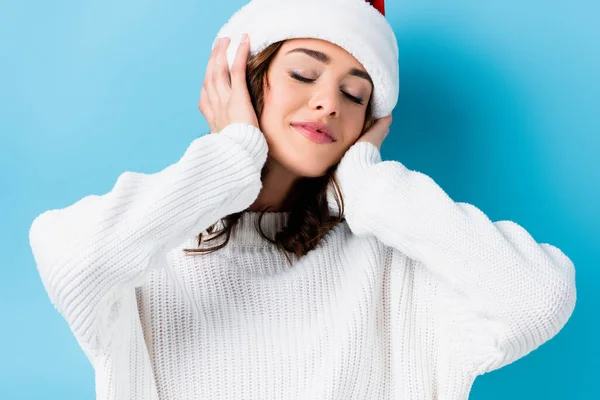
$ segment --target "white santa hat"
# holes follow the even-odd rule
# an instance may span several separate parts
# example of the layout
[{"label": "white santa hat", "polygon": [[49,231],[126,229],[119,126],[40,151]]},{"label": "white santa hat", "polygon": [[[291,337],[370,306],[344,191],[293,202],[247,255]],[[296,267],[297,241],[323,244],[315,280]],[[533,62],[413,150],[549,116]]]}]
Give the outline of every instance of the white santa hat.
[{"label": "white santa hat", "polygon": [[233,14],[228,21],[218,32],[217,38],[228,37],[232,40],[227,49],[227,58],[231,69],[243,32],[250,36],[250,57],[256,54],[271,44],[285,39],[302,38],[317,38],[336,44],[354,56],[363,66],[371,77],[374,85],[372,101],[372,114],[376,119],[391,114],[398,100],[399,84],[398,47],[395,35],[385,16],[384,0],[252,0]]}]

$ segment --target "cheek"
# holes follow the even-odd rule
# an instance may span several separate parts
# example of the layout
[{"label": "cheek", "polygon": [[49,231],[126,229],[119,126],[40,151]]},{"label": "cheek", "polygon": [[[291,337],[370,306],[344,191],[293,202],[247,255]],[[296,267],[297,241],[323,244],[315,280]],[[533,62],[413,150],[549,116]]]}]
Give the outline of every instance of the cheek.
[{"label": "cheek", "polygon": [[268,100],[270,107],[275,108],[282,110],[286,110],[292,108],[296,106],[300,103],[301,93],[293,88],[289,86],[284,82],[278,83],[277,82],[272,85],[271,91],[270,89],[268,96]]},{"label": "cheek", "polygon": [[363,132],[363,128],[365,120],[365,111],[360,112],[356,112],[356,111],[347,113],[349,116],[344,123],[344,133],[345,140],[350,146],[360,137]]},{"label": "cheek", "polygon": [[273,83],[270,90],[265,93],[263,109],[260,120],[260,123],[273,128],[283,125],[288,124],[294,113],[299,107],[301,100],[299,94],[284,85],[280,83]]}]

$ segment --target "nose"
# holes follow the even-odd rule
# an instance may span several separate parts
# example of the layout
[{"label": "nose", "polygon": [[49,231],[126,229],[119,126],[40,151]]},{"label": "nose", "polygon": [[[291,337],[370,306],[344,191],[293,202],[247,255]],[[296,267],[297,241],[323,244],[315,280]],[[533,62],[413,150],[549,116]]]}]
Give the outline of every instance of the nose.
[{"label": "nose", "polygon": [[333,116],[337,116],[339,113],[339,101],[338,90],[336,86],[335,88],[328,86],[322,85],[315,91],[309,103],[309,108],[320,111],[327,115]]}]

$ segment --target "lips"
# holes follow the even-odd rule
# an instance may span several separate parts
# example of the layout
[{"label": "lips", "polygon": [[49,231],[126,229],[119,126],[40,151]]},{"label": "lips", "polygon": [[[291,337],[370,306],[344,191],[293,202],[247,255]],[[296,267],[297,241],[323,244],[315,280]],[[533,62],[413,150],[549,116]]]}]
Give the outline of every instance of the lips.
[{"label": "lips", "polygon": [[300,126],[293,126],[294,129],[307,138],[312,141],[318,143],[325,144],[329,143],[333,143],[333,140],[328,136],[322,133]]},{"label": "lips", "polygon": [[312,131],[318,134],[322,134],[327,136],[333,141],[335,141],[335,138],[330,129],[326,124],[315,121],[303,121],[299,122],[295,122],[290,125]]}]

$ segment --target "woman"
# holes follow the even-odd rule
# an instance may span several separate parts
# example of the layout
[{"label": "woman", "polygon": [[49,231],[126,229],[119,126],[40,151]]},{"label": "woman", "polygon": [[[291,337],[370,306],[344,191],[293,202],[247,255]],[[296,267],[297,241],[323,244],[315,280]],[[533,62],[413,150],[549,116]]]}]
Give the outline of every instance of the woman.
[{"label": "woman", "polygon": [[[390,113],[397,100],[397,47],[380,3],[376,9],[362,0],[253,1],[237,12],[220,32],[209,61],[199,104],[212,132],[193,141],[179,160],[156,174],[122,173],[111,191],[101,196],[88,196],[68,207],[43,213],[31,224],[30,241],[45,288],[95,368],[98,399],[467,399],[475,377],[521,358],[557,334],[574,310],[576,294],[573,263],[556,246],[537,243],[522,227],[511,221],[492,222],[472,204],[454,202],[432,179],[395,161],[381,161],[379,150],[391,122]],[[247,27],[251,38],[231,46],[230,40]],[[360,22],[370,27],[368,33],[345,29]]]}]

